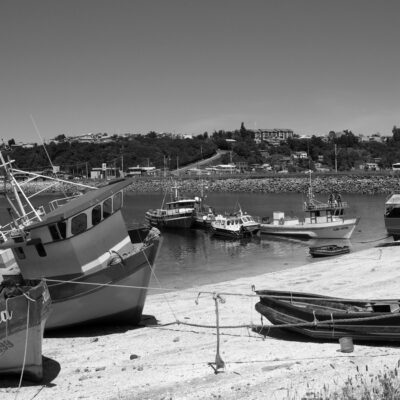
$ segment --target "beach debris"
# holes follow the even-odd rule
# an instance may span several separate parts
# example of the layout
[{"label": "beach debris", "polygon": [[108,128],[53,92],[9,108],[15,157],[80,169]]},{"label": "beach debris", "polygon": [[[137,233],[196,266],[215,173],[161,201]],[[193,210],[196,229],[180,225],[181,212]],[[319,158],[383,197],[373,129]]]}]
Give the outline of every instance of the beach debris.
[{"label": "beach debris", "polygon": [[139,356],[135,354],[131,354],[130,356],[130,360],[138,359],[139,357]]}]

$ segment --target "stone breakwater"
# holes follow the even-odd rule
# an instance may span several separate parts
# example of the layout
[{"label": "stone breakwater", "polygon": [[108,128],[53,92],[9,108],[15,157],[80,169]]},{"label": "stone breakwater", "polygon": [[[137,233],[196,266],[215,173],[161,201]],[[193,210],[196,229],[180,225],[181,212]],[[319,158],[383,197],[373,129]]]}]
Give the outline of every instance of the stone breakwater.
[{"label": "stone breakwater", "polygon": [[[178,184],[182,193],[200,194],[202,184],[205,191],[209,193],[214,192],[278,193],[304,193],[308,191],[309,177],[272,176],[274,177],[251,178],[247,177],[242,178],[238,177],[231,178],[227,177],[203,179],[190,179],[186,178],[179,180]],[[372,176],[364,175],[313,176],[312,184],[314,193],[327,194],[336,191],[342,193],[365,194],[371,195],[376,194],[389,194],[395,192],[400,192],[400,179],[395,176],[372,175]],[[138,178],[126,190],[135,193],[164,193],[170,190],[174,183],[169,179],[154,179]],[[84,191],[76,186],[57,183],[42,193],[59,193],[63,192],[69,195]],[[33,182],[24,186],[24,191],[28,194],[42,190],[49,184],[44,182]],[[105,185],[103,181],[87,181],[81,182],[93,186]],[[8,184],[6,191],[11,190]]]},{"label": "stone breakwater", "polygon": [[[308,177],[269,177],[267,178],[227,178],[204,180],[190,179],[186,179],[179,181],[179,186],[182,192],[188,193],[199,194],[201,189],[201,181],[206,192],[224,192],[269,193],[305,193],[308,191],[309,183]],[[313,178],[312,183],[314,193],[328,194],[336,191],[341,193],[366,194],[370,195],[377,194],[389,194],[395,192],[400,192],[400,179],[393,176],[349,176],[342,175],[338,176],[331,176],[317,177]],[[129,186],[128,190],[138,193],[163,193],[171,188],[171,181],[165,180],[144,180],[140,179]]]}]

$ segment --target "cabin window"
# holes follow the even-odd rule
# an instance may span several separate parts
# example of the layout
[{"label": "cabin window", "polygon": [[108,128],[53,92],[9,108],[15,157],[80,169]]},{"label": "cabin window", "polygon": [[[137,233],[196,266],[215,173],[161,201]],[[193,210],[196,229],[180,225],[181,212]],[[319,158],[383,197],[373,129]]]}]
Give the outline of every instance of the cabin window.
[{"label": "cabin window", "polygon": [[100,223],[101,221],[102,214],[101,211],[101,205],[96,205],[92,210],[92,225],[94,226]]},{"label": "cabin window", "polygon": [[109,198],[103,202],[103,218],[105,218],[109,217],[112,213],[112,200],[113,199]]},{"label": "cabin window", "polygon": [[63,239],[62,238],[61,233],[60,233],[56,224],[53,224],[48,226],[51,236],[54,241]]},{"label": "cabin window", "polygon": [[122,192],[117,192],[119,193],[115,194],[113,201],[113,208],[114,212],[118,210],[122,207]]},{"label": "cabin window", "polygon": [[87,229],[87,214],[83,213],[72,218],[71,223],[71,232],[74,236],[83,232]]},{"label": "cabin window", "polygon": [[57,225],[59,232],[62,238],[65,239],[66,237],[66,221],[60,221],[62,222],[58,222]]},{"label": "cabin window", "polygon": [[47,255],[46,251],[42,243],[38,243],[40,244],[36,244],[35,247],[40,257],[46,257]]},{"label": "cabin window", "polygon": [[54,240],[60,240],[65,239],[66,227],[65,222],[58,222],[57,224],[49,225],[49,229],[51,237]]},{"label": "cabin window", "polygon": [[16,254],[19,259],[25,259],[26,257],[24,251],[22,247],[16,247],[15,250]]},{"label": "cabin window", "polygon": [[21,236],[15,236],[13,239],[15,243],[20,243],[24,242],[24,238]]}]

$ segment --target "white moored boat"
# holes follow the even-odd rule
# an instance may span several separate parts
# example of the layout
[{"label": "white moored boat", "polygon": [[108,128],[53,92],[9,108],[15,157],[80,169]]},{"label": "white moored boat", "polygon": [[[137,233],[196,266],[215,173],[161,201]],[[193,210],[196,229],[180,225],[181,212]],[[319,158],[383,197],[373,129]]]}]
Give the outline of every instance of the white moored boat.
[{"label": "white moored boat", "polygon": [[310,175],[310,184],[308,196],[303,208],[305,215],[305,219],[295,218],[289,218],[285,216],[284,212],[274,212],[272,221],[263,220],[261,224],[261,233],[274,235],[306,237],[320,239],[349,239],[351,236],[358,222],[359,218],[344,218],[344,210],[348,208],[347,202],[342,202],[340,198],[337,200],[332,199],[325,203],[315,199],[312,191],[311,180],[311,173]]},{"label": "white moored boat", "polygon": [[240,211],[231,215],[217,215],[211,223],[211,231],[214,236],[218,236],[230,238],[238,238],[255,235],[259,234],[260,228],[260,224],[254,220],[252,216],[246,213],[243,213],[240,209]]}]

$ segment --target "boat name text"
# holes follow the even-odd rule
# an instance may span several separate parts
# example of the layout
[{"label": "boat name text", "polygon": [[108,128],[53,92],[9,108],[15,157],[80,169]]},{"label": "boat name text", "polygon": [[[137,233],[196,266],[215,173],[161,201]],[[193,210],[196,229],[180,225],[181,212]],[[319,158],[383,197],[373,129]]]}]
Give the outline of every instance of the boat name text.
[{"label": "boat name text", "polygon": [[13,315],[13,313],[11,310],[11,314],[8,310],[4,310],[0,312],[0,324],[3,323],[7,322],[7,321],[12,319]]}]

